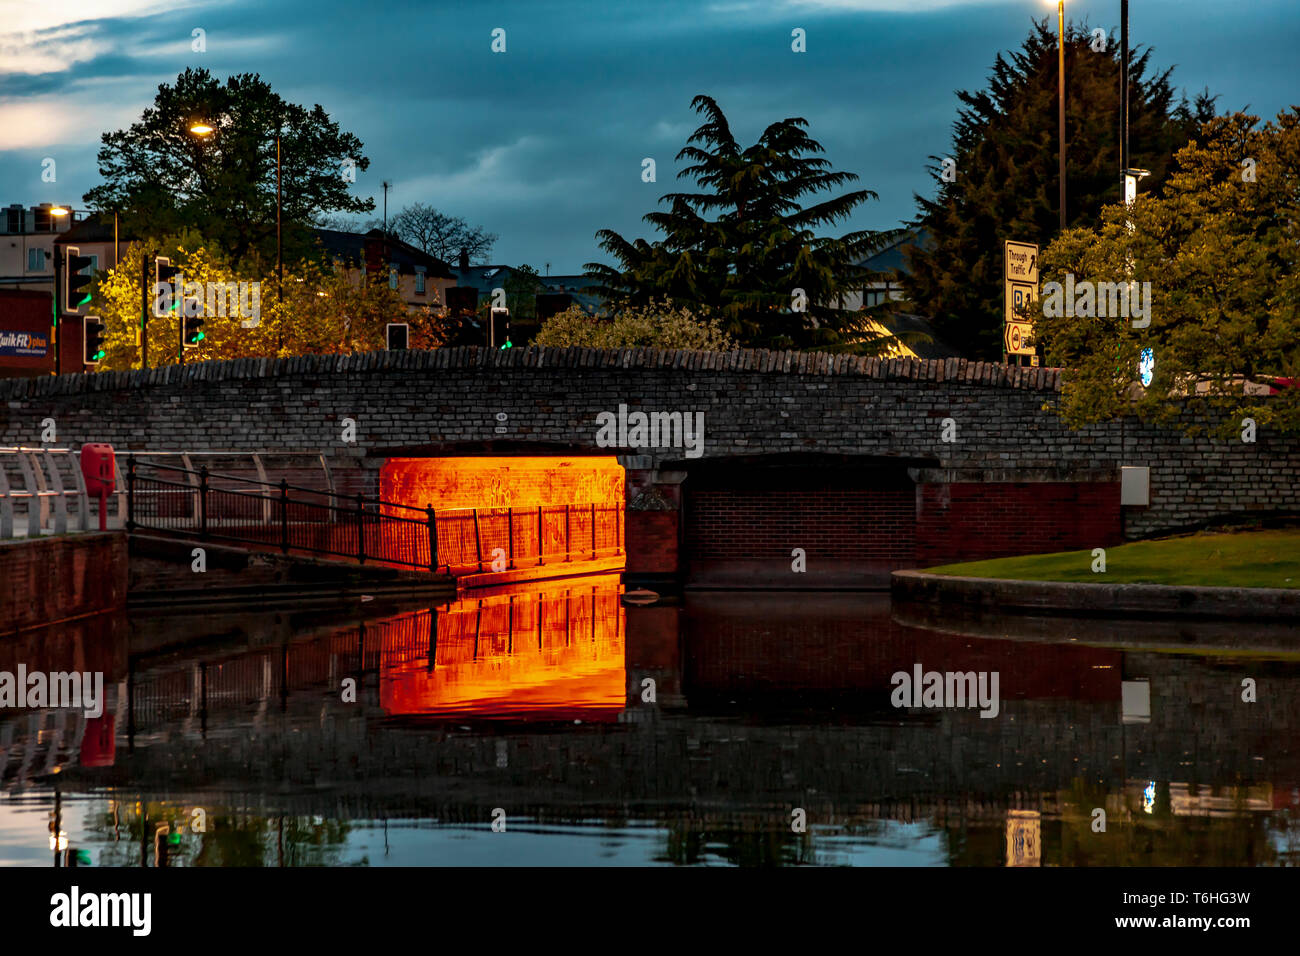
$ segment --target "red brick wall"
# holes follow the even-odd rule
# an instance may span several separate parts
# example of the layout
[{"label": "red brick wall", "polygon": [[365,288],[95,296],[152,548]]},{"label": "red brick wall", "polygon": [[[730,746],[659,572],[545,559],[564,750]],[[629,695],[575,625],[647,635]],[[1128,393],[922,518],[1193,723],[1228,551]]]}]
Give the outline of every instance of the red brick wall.
[{"label": "red brick wall", "polygon": [[783,490],[756,490],[742,491],[706,490],[690,493],[687,543],[691,558],[705,560],[751,559],[781,559],[789,564],[793,548],[804,548],[810,563],[819,560],[857,560],[875,563],[909,564],[913,556],[914,494],[910,489],[873,489],[805,491]]},{"label": "red brick wall", "polygon": [[951,562],[1034,553],[1089,549],[1121,544],[1120,484],[1113,483],[965,483],[920,485],[917,495],[916,563],[922,567]]},{"label": "red brick wall", "polygon": [[126,535],[119,533],[74,535],[7,542],[0,545],[0,633],[11,633],[84,615],[124,608],[127,590],[127,560]]},{"label": "red brick wall", "polygon": [[[853,588],[886,586],[891,570],[914,566],[915,493],[912,486],[845,487],[842,483],[837,487],[811,489],[760,487],[731,490],[718,488],[687,489],[685,546],[687,582],[698,587]],[[792,552],[799,547],[806,553],[804,570],[794,571]]]},{"label": "red brick wall", "polygon": [[678,525],[679,511],[636,511],[628,510],[625,515],[626,575],[676,575],[679,569]]}]

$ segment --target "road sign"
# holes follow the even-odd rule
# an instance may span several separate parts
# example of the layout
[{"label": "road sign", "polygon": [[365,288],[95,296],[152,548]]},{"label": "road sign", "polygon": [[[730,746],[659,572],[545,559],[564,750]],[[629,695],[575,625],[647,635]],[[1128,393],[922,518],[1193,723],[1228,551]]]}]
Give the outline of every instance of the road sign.
[{"label": "road sign", "polygon": [[1034,349],[1026,344],[1030,339],[1032,331],[1032,326],[1022,323],[1010,323],[1005,326],[1004,335],[1004,349],[1008,355],[1034,355]]},{"label": "road sign", "polygon": [[1004,349],[1007,355],[1036,355],[1035,347],[1026,344],[1032,336],[1032,323],[1026,321],[1019,309],[1037,300],[1039,284],[1038,249],[1036,244],[1004,241]]},{"label": "road sign", "polygon": [[1031,305],[1037,298],[1037,286],[1019,282],[1006,281],[1006,306],[1004,334],[1004,348],[1009,355],[1035,355],[1035,348],[1027,343],[1032,336],[1033,324],[1025,320],[1020,311],[1024,307]]},{"label": "road sign", "polygon": [[1032,284],[1037,286],[1039,278],[1038,263],[1038,248],[1036,244],[1004,241],[1004,276],[1005,280]]}]

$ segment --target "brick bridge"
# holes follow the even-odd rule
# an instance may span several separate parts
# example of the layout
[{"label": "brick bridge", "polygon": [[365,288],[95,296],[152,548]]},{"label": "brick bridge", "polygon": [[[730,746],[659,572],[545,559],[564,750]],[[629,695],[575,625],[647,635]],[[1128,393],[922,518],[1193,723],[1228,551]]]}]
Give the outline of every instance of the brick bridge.
[{"label": "brick bridge", "polygon": [[[628,573],[634,581],[679,578],[696,585],[845,586],[880,584],[889,569],[1037,550],[1083,549],[1193,526],[1230,514],[1300,512],[1300,440],[1262,429],[1255,444],[1194,437],[1130,420],[1071,431],[1054,414],[1061,372],[964,361],[885,360],[795,352],[457,348],[440,350],[217,361],[153,370],[0,381],[0,445],[40,445],[44,419],[54,418],[60,446],[105,440],[120,450],[141,448],[324,454],[333,469],[350,470],[373,493],[385,460],[395,457],[617,455],[626,469]],[[680,413],[687,424],[703,416],[702,442],[695,433],[639,434],[637,413]],[[1149,467],[1149,505],[1121,505],[1121,467]],[[807,572],[792,571],[792,551],[805,551]],[[345,418],[355,423],[355,441],[345,441]]]}]

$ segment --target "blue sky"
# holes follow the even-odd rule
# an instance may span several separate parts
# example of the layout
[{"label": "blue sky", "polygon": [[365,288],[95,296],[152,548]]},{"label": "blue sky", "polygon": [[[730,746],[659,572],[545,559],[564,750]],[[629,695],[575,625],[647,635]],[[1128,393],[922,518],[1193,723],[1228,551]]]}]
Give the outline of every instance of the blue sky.
[{"label": "blue sky", "polygon": [[[423,201],[500,234],[493,259],[566,274],[601,256],[593,235],[601,227],[650,236],[640,217],[676,185],[674,156],[698,121],[688,104],[697,92],[718,99],[740,139],[750,142],[769,121],[803,115],[837,168],[855,172],[881,199],[865,205],[844,228],[888,228],[915,214],[913,192],[930,192],[926,157],[947,152],[958,89],[982,87],[996,52],[1019,46],[1033,18],[1056,12],[1045,0],[529,0],[521,2],[329,2],[325,0],[200,0],[160,3],[149,0],[0,0],[0,203],[74,202],[98,180],[95,157],[101,132],[127,126],[152,102],[157,86],[190,65],[218,73],[258,72],[290,101],[320,105],[363,141],[372,165],[354,186],[359,195],[380,197],[379,181],[390,179],[389,211]],[[1220,109],[1244,108],[1268,117],[1300,100],[1294,51],[1300,46],[1300,0],[1131,0],[1133,43],[1153,46],[1156,67],[1175,66],[1174,83],[1191,94],[1205,87],[1221,95]],[[1067,0],[1067,16],[1118,32],[1119,0]],[[644,157],[657,160],[658,182],[640,181]],[[807,53],[791,53],[791,30],[806,30]],[[506,53],[491,53],[491,31],[506,29]],[[56,159],[56,183],[41,181],[43,159]],[[206,53],[190,50],[195,28],[206,30]]]}]

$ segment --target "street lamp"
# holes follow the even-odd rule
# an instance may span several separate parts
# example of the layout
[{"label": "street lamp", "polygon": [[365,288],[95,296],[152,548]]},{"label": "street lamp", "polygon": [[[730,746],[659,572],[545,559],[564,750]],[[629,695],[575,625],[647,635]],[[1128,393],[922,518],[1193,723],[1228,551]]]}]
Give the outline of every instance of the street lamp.
[{"label": "street lamp", "polygon": [[1059,106],[1058,117],[1060,229],[1063,233],[1066,228],[1066,165],[1065,118],[1065,65],[1064,42],[1064,0],[1047,0],[1048,4],[1055,2],[1058,8],[1058,94]]},{"label": "street lamp", "polygon": [[[281,228],[282,208],[282,192],[281,137],[278,128],[275,139],[276,145],[276,175],[277,179],[276,198],[277,275],[277,300],[282,301],[283,274],[282,269],[282,232]],[[202,138],[211,135],[215,128],[203,122],[195,122],[188,128],[191,133]]]}]

